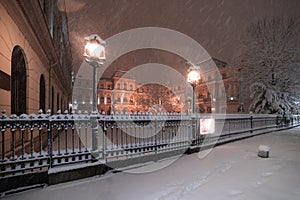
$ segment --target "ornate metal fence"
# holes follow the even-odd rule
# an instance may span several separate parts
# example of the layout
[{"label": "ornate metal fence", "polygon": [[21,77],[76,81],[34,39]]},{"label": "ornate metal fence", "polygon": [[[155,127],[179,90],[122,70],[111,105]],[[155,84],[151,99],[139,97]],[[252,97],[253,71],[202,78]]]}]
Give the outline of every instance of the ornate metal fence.
[{"label": "ornate metal fence", "polygon": [[[300,116],[295,116],[288,122],[277,116],[273,115],[203,115],[167,114],[168,113],[154,115],[149,113],[143,114],[134,114],[98,115],[96,119],[87,113],[69,114],[66,112],[62,114],[60,110],[56,115],[44,114],[43,113],[17,116],[16,115],[6,116],[4,111],[0,117],[1,142],[0,153],[0,177],[46,170],[61,165],[69,165],[77,163],[92,162],[96,160],[106,163],[112,161],[144,156],[151,154],[158,154],[165,152],[180,150],[183,152],[189,148],[211,145],[258,134],[261,130],[299,124]],[[203,135],[199,131],[201,124],[200,119],[211,118],[215,119],[215,133]],[[93,138],[92,124],[95,119],[98,121],[98,134]],[[96,151],[92,151],[92,143],[96,138],[98,146]]]},{"label": "ornate metal fence", "polygon": [[147,154],[154,153],[154,154],[162,152],[187,148],[191,142],[191,117],[187,115],[173,114],[160,115],[144,114],[134,115],[120,114],[122,115],[104,116],[103,120],[99,121],[100,126],[103,127],[104,133],[103,131],[104,140],[103,144],[104,148],[104,157],[107,159],[124,157],[125,158],[134,157]]}]

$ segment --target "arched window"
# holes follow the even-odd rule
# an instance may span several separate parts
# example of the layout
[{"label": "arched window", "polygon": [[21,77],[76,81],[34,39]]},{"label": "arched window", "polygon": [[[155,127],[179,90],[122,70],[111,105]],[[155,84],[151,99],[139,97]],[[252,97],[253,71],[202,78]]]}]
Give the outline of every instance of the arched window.
[{"label": "arched window", "polygon": [[19,115],[23,113],[26,113],[26,95],[27,85],[26,68],[25,57],[22,48],[19,46],[15,46],[12,53],[11,66],[11,113]]},{"label": "arched window", "polygon": [[127,83],[124,83],[124,90],[127,90]]},{"label": "arched window", "polygon": [[207,91],[207,97],[205,98],[210,98],[210,93],[211,92]]},{"label": "arched window", "polygon": [[121,97],[118,97],[117,99],[117,103],[120,103],[121,101]]},{"label": "arched window", "polygon": [[211,107],[209,105],[207,108],[207,113],[211,113],[212,111]]},{"label": "arched window", "polygon": [[46,94],[45,89],[45,79],[43,73],[40,77],[40,87],[39,102],[39,109],[42,109],[44,113],[45,111],[46,113],[45,108],[45,92]]}]

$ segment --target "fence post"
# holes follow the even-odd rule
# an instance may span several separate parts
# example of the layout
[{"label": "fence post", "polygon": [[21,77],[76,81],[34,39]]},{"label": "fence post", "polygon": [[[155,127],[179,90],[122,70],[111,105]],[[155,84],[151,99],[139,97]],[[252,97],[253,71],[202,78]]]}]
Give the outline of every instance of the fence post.
[{"label": "fence post", "polygon": [[98,155],[99,157],[98,141],[98,125],[97,112],[92,112],[90,116],[90,118],[92,122],[91,125],[92,123],[92,152],[93,156],[92,154],[93,159],[91,160],[96,161],[97,161]]},{"label": "fence post", "polygon": [[103,158],[106,162],[106,156],[107,158],[106,153],[106,142],[107,132],[106,121],[107,120],[103,119],[103,129],[102,144],[103,148],[102,152]]},{"label": "fence post", "polygon": [[193,135],[194,137],[193,132],[193,125],[194,121],[193,123],[193,118],[191,118],[189,128],[189,138],[191,142],[192,145],[194,142],[194,138]]},{"label": "fence post", "polygon": [[53,163],[52,162],[52,155],[53,157],[52,152],[52,132],[51,121],[52,120],[48,119],[48,130],[47,128],[48,134],[48,146],[49,162],[49,168],[51,168]]},{"label": "fence post", "polygon": [[[191,135],[192,143],[194,142],[197,146],[198,144],[198,143],[196,131],[197,121],[196,117],[192,115],[191,120],[192,124],[191,122]],[[200,124],[200,119],[199,121],[199,126]]]},{"label": "fence post", "polygon": [[52,130],[51,115],[50,117],[51,113],[51,111],[49,108],[47,111],[48,128],[47,126],[48,138],[48,147],[49,163],[49,168],[51,168],[53,163],[52,162]]},{"label": "fence post", "polygon": [[253,133],[253,116],[251,114],[250,119],[250,133]]},{"label": "fence post", "polygon": [[11,160],[15,160],[15,133],[16,129],[14,124],[11,129],[12,138],[11,141],[11,149],[12,153]]},{"label": "fence post", "polygon": [[[202,140],[200,133],[200,128],[201,124],[200,124],[201,122],[200,118],[196,118],[195,116],[194,121],[194,134],[197,141],[197,143],[199,146],[201,141],[202,143],[202,141],[201,138]],[[198,124],[199,122],[199,126],[197,126]],[[199,130],[199,132],[196,131]]]},{"label": "fence post", "polygon": [[[230,128],[231,124],[231,122],[230,124],[231,120],[229,118],[228,121],[228,134],[232,133],[231,132],[231,126]],[[227,121],[227,118],[226,119]]]},{"label": "fence post", "polygon": [[2,150],[1,161],[5,161],[5,129],[3,129],[1,130],[2,138]]},{"label": "fence post", "polygon": [[155,121],[154,119],[155,125],[154,124],[155,131],[154,129],[155,137],[155,155],[157,155],[157,149],[158,151],[157,144],[158,146],[157,141],[157,116],[155,116]]}]

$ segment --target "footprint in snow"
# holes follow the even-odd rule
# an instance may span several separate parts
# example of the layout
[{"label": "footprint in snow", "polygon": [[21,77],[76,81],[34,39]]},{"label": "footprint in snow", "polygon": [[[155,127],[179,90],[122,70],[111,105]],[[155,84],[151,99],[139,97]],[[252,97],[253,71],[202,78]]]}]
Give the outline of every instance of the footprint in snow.
[{"label": "footprint in snow", "polygon": [[261,176],[264,177],[268,177],[274,174],[271,172],[264,172],[266,173],[262,173]]},{"label": "footprint in snow", "polygon": [[237,196],[243,194],[243,191],[237,190],[231,190],[230,192],[229,190],[229,195],[232,196]]}]

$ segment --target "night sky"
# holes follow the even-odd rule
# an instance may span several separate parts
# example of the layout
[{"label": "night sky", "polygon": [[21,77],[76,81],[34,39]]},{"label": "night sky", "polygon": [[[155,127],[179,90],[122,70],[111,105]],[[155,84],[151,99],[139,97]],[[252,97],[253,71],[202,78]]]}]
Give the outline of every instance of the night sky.
[{"label": "night sky", "polygon": [[[72,47],[74,69],[76,72],[83,60],[82,55],[84,44],[84,37],[94,33],[100,35],[104,40],[120,32],[140,27],[162,27],[178,31],[187,35],[195,40],[205,48],[210,55],[233,65],[236,57],[239,52],[239,41],[247,26],[258,19],[278,17],[300,17],[300,0],[185,0],[122,0],[118,1],[112,0],[66,0],[66,11],[68,14],[70,39]],[[162,52],[145,50],[144,55],[141,51],[133,52],[123,56],[118,60],[112,64],[106,74],[108,78],[115,69],[123,69],[127,70],[142,63],[153,61],[166,64],[175,68],[184,63],[179,57],[166,52]]]}]

